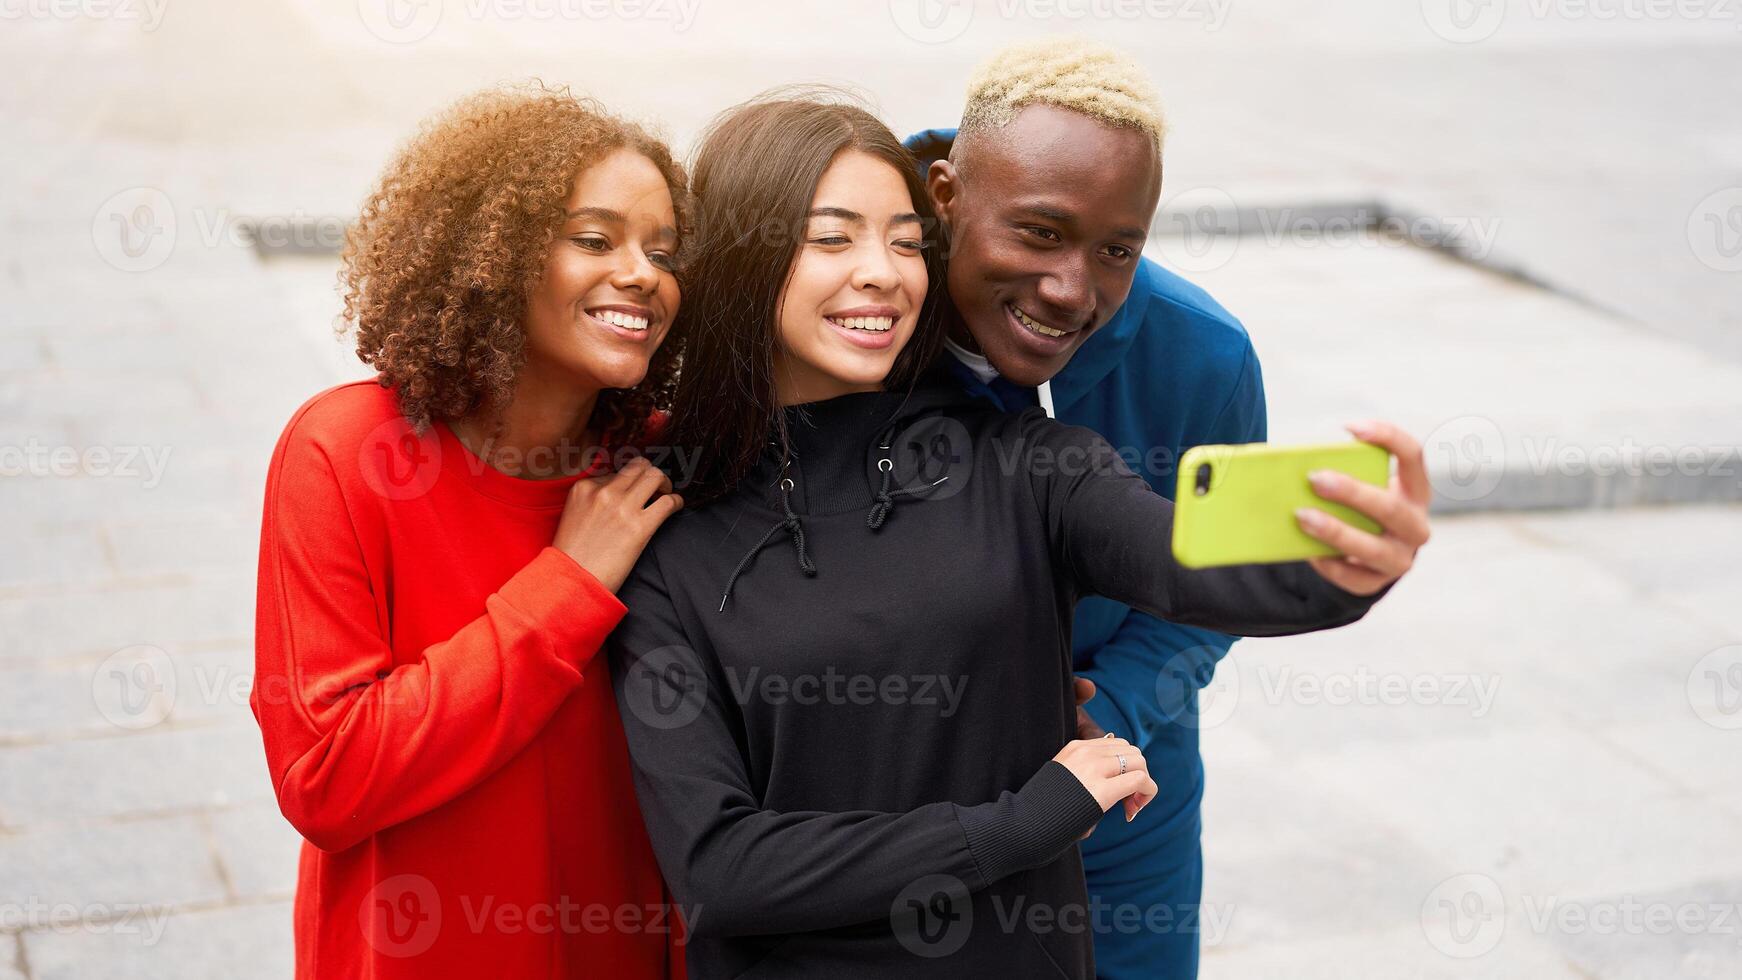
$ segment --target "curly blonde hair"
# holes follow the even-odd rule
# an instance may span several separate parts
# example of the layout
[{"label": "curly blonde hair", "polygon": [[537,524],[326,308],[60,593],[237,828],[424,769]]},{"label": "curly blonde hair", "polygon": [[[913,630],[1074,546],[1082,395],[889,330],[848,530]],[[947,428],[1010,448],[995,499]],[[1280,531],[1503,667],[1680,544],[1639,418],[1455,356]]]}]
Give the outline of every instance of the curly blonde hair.
[{"label": "curly blonde hair", "polygon": [[[344,301],[342,330],[354,329],[358,358],[379,370],[379,383],[396,391],[402,414],[421,432],[433,419],[452,420],[507,403],[525,355],[523,323],[531,293],[542,277],[548,248],[565,220],[565,205],[576,175],[615,149],[627,147],[649,158],[665,176],[682,228],[687,222],[687,178],[667,145],[637,125],[609,114],[597,103],[537,83],[472,94],[428,121],[394,159],[347,234],[340,277]],[[682,338],[672,335],[656,351],[644,381],[635,388],[602,390],[591,421],[595,433],[623,446],[639,443],[654,412],[665,409],[674,385]]]}]

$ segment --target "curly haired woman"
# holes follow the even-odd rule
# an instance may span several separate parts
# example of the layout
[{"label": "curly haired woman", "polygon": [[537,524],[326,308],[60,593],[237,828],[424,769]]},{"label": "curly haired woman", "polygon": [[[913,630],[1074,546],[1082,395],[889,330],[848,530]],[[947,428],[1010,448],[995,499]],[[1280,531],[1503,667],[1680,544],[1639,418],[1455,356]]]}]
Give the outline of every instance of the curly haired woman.
[{"label": "curly haired woman", "polygon": [[625,611],[615,594],[655,529],[682,505],[665,476],[635,451],[656,437],[677,354],[666,337],[680,301],[673,266],[686,178],[662,142],[568,93],[537,88],[474,95],[436,118],[402,151],[364,207],[344,253],[345,318],[378,379],[331,388],[298,409],[278,442],[267,479],[259,570],[255,684],[252,696],[280,809],[304,837],[294,918],[298,977],[569,976],[653,977],[680,974],[679,942],[632,788],[624,739],[600,646]]}]

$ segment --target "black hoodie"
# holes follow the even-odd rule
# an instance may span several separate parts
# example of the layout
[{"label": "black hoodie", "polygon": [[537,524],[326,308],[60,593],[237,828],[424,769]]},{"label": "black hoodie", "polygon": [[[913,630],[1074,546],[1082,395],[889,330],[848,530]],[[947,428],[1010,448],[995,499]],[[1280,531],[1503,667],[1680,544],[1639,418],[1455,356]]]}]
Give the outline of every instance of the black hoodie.
[{"label": "black hoodie", "polygon": [[1174,563],[1170,542],[1172,509],[1092,431],[1058,424],[1038,410],[1008,415],[963,394],[949,378],[932,374],[911,393],[858,393],[787,409],[793,452],[785,462],[773,449],[735,494],[671,518],[646,550],[620,595],[629,611],[610,641],[613,670],[641,808],[662,869],[689,922],[691,977],[1093,977],[1092,929],[1077,842],[1103,815],[1091,794],[1053,757],[1074,734],[1070,626],[1078,598],[1098,593],[1176,622],[1242,635],[1276,635],[1336,627],[1359,619],[1373,602],[1334,588],[1301,563],[1189,571]]}]

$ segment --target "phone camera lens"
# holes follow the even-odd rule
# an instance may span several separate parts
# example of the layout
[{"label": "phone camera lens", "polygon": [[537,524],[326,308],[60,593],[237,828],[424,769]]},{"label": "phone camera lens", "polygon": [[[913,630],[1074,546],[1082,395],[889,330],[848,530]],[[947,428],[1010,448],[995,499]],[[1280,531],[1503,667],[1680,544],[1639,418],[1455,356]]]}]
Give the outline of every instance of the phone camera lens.
[{"label": "phone camera lens", "polygon": [[1202,497],[1209,491],[1211,483],[1211,466],[1207,462],[1197,467],[1195,482],[1195,494]]}]

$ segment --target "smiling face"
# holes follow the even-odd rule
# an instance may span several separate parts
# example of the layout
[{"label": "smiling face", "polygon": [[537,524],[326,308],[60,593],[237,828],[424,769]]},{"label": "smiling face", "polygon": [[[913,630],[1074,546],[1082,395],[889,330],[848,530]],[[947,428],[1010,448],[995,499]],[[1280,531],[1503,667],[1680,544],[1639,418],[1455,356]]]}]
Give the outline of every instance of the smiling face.
[{"label": "smiling face", "polygon": [[779,342],[773,355],[777,400],[783,405],[821,400],[856,391],[878,390],[913,334],[927,289],[928,277],[923,258],[921,221],[902,175],[881,158],[852,149],[837,155],[819,180],[788,279],[778,305]]},{"label": "smiling face", "polygon": [[1084,114],[1043,104],[1026,107],[1003,127],[974,134],[966,147],[965,174],[947,160],[932,164],[927,187],[950,236],[948,291],[972,341],[1004,378],[1022,385],[1037,385],[1056,374],[1095,329],[1104,324],[1126,299],[1160,194],[1162,161],[1150,137],[1138,129],[1110,126]]},{"label": "smiling face", "polygon": [[565,206],[567,216],[547,254],[543,276],[529,297],[525,325],[526,374],[562,378],[578,387],[627,389],[641,382],[678,309],[681,295],[672,267],[677,247],[676,219],[670,191],[660,169],[641,153],[619,148],[577,176]]}]

